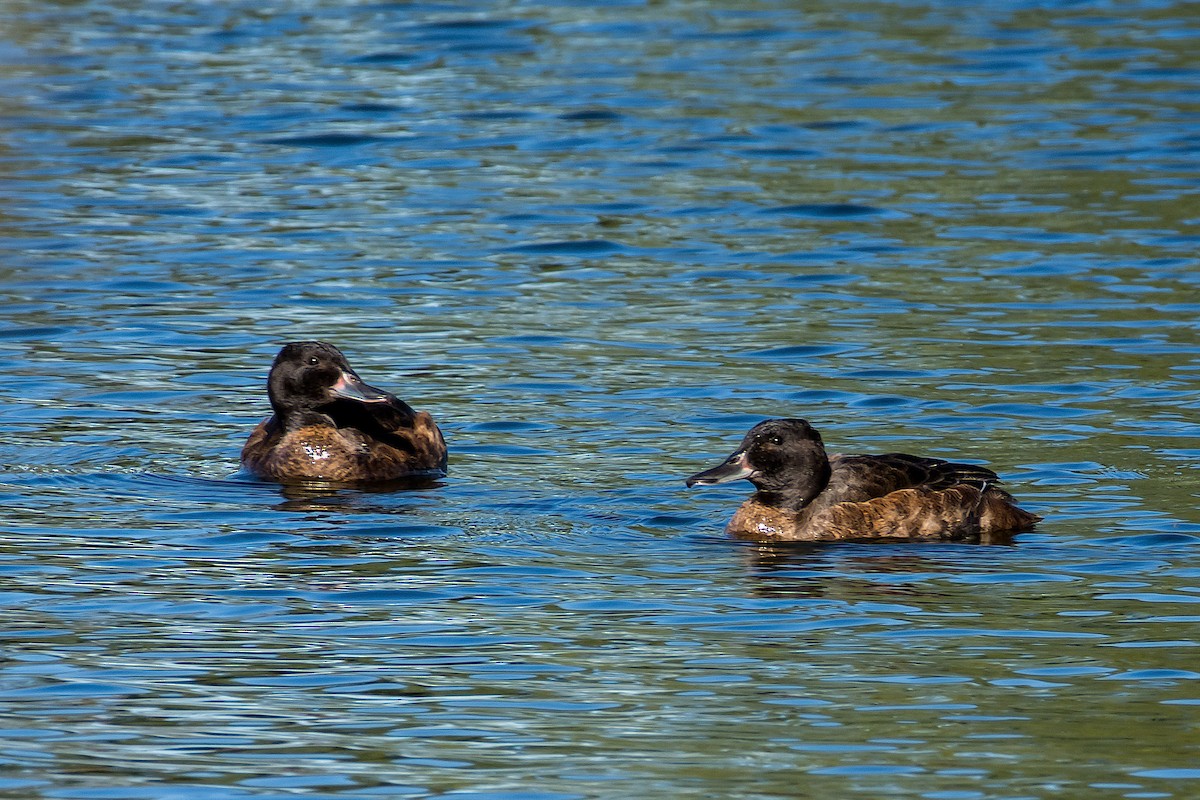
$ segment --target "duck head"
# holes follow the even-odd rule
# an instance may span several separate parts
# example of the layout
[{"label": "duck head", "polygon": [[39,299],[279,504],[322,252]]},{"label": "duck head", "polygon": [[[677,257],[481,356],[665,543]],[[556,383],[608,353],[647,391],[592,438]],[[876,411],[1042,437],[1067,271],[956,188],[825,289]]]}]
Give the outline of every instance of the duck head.
[{"label": "duck head", "polygon": [[315,341],[287,343],[275,358],[268,379],[268,393],[272,407],[281,415],[297,411],[311,411],[330,405],[339,400],[346,400],[362,403],[388,403],[392,395],[367,384],[354,372],[341,352],[335,346]]},{"label": "duck head", "polygon": [[820,434],[804,419],[771,419],[758,424],[747,433],[736,451],[718,466],[691,476],[686,480],[686,486],[721,484],[742,479],[750,481],[755,487],[761,500],[769,505],[800,509],[818,495],[829,482],[831,471]]}]

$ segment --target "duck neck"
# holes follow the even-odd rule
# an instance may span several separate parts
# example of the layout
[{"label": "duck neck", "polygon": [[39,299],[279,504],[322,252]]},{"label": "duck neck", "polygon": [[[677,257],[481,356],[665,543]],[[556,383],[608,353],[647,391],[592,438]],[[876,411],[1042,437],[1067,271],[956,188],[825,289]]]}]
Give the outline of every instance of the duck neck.
[{"label": "duck neck", "polygon": [[755,496],[756,501],[768,506],[798,512],[808,507],[828,485],[832,474],[831,466],[827,458],[822,458],[803,473],[803,478],[785,483],[759,486]]},{"label": "duck neck", "polygon": [[312,426],[325,427],[336,426],[335,420],[328,415],[310,408],[281,408],[274,408],[276,417],[283,429],[293,431]]}]

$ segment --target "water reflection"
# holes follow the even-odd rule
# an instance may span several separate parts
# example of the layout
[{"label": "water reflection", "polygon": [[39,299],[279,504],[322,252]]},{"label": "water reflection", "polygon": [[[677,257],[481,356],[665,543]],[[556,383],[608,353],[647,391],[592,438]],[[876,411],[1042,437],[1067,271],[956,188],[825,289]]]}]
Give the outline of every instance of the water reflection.
[{"label": "water reflection", "polygon": [[[285,501],[274,506],[274,510],[295,512],[316,511],[336,511],[340,513],[404,513],[405,507],[398,496],[387,497],[388,503],[375,503],[370,499],[375,495],[394,495],[405,492],[424,491],[440,488],[445,485],[444,479],[425,476],[412,476],[396,480],[357,484],[342,484],[313,481],[279,484],[278,491]],[[428,505],[430,498],[428,494],[408,502],[407,507],[410,511]]]},{"label": "water reflection", "polygon": [[[1007,557],[1005,549],[1016,545],[1018,537],[1012,533],[973,543],[936,544],[887,541],[875,542],[802,543],[751,543],[739,548],[745,562],[748,582],[755,596],[772,597],[795,596],[825,596],[832,591],[842,595],[850,584],[860,587],[849,593],[864,599],[879,596],[928,593],[928,588],[918,585],[921,580],[941,573],[951,553],[964,555],[967,549],[984,548],[971,554],[969,560],[981,565],[985,563],[998,570],[1004,570]],[[861,581],[848,581],[850,575],[871,576]],[[835,570],[839,580],[830,584],[831,570]]]}]

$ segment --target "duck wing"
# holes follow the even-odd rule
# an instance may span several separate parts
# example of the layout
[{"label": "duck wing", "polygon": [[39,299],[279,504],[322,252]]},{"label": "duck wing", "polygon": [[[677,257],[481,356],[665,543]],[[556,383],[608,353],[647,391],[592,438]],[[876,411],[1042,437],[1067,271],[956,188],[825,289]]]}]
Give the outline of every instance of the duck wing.
[{"label": "duck wing", "polygon": [[830,459],[832,470],[830,481],[822,496],[826,503],[862,502],[886,496],[894,492],[912,489],[942,490],[957,486],[966,485],[981,491],[999,482],[998,475],[985,467],[899,453],[878,455],[833,455]]},{"label": "duck wing", "polygon": [[386,399],[367,403],[348,400],[340,400],[327,409],[344,435],[353,436],[372,454],[371,458],[385,463],[379,469],[398,473],[431,470],[445,471],[447,464],[447,448],[441,432],[431,415],[423,411],[417,411],[402,400],[390,394],[386,394]]},{"label": "duck wing", "polygon": [[347,399],[341,399],[321,410],[331,416],[338,428],[356,428],[374,437],[382,437],[392,433],[408,430],[413,426],[417,413],[412,407],[397,397],[388,393],[381,393],[380,399],[369,402]]},{"label": "duck wing", "polygon": [[[790,539],[820,541],[861,538],[900,538],[942,540],[974,539],[1031,530],[1042,517],[1018,507],[1011,495],[996,486],[998,479],[990,470],[979,466],[906,456],[902,454],[888,454],[897,459],[887,462],[896,472],[862,463],[849,465],[849,474],[862,476],[856,488],[861,499],[850,498],[823,504],[819,500],[789,534]],[[904,481],[915,482],[912,486],[895,488]],[[861,498],[864,493],[874,493],[870,498]],[[843,484],[843,492],[852,483],[848,481]]]}]

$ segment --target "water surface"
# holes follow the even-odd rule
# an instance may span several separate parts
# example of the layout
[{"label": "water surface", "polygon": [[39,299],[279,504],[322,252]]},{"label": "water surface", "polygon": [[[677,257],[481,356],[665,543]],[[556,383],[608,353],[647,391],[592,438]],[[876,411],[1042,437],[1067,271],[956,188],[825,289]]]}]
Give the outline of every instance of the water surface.
[{"label": "water surface", "polygon": [[[1196,623],[1200,620],[1198,442],[1196,20],[1186,4],[582,3],[38,3],[4,2],[0,57],[0,301],[0,499],[6,511],[0,533],[0,796],[19,798],[683,797],[1190,798],[1200,792]],[[807,416],[836,451],[906,451],[987,462],[1045,523],[1006,546],[898,544],[770,548],[728,541],[720,531],[747,486],[687,492],[681,479],[727,454],[749,426],[768,416]],[[437,486],[404,492],[287,488],[236,478],[239,446],[267,409],[262,380],[279,343],[304,337],[336,342],[365,378],[436,414],[452,446],[451,475]]]}]

